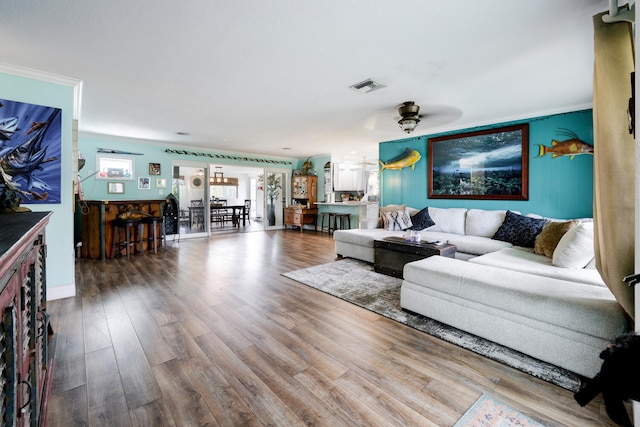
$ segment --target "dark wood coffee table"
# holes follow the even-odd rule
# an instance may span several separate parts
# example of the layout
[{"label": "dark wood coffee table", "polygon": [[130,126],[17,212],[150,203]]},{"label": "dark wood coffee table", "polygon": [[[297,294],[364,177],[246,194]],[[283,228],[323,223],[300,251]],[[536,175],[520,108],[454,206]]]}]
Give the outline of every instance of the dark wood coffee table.
[{"label": "dark wood coffee table", "polygon": [[403,278],[403,269],[405,264],[432,256],[436,255],[454,258],[456,251],[456,246],[452,244],[445,244],[438,246],[424,242],[419,243],[413,242],[409,242],[400,237],[388,237],[383,239],[374,241],[374,270],[379,273],[395,277]]}]

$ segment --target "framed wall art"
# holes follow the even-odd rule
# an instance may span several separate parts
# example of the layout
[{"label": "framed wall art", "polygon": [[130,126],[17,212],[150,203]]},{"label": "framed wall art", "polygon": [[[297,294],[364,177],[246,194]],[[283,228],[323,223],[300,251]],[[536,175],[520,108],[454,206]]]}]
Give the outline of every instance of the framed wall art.
[{"label": "framed wall art", "polygon": [[152,175],[161,175],[161,164],[159,163],[149,163],[149,174]]},{"label": "framed wall art", "polygon": [[150,188],[150,177],[139,177],[138,180],[138,189],[147,190],[151,189]]},{"label": "framed wall art", "polygon": [[[2,149],[2,170],[3,176],[0,181],[10,181],[12,189],[18,192],[18,197],[22,198],[22,204],[60,204],[62,200],[62,109],[58,108],[20,102],[1,98],[0,103],[0,145]],[[0,189],[0,195],[4,192],[5,184]]]},{"label": "framed wall art", "polygon": [[111,194],[123,194],[124,192],[124,182],[109,182],[107,183],[108,187],[108,193]]},{"label": "framed wall art", "polygon": [[428,141],[428,197],[436,199],[463,199],[528,200],[528,161],[529,131],[528,124],[518,125],[431,138]]},{"label": "framed wall art", "polygon": [[156,178],[156,187],[159,188],[166,188],[167,186],[167,180],[164,178]]}]

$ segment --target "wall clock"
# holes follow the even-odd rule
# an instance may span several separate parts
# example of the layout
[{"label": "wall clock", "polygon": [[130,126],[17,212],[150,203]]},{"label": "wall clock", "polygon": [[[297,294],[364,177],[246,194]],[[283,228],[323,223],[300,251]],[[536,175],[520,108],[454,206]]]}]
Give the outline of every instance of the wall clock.
[{"label": "wall clock", "polygon": [[200,175],[193,175],[190,179],[191,186],[192,188],[196,188],[198,189],[203,187],[204,181],[204,177]]}]

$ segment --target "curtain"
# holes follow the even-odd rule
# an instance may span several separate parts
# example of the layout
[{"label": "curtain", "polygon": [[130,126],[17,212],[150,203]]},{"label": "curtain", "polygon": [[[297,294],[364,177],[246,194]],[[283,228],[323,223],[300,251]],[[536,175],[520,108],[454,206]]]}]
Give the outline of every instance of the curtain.
[{"label": "curtain", "polygon": [[594,66],[594,90],[593,111],[594,133],[594,230],[596,266],[604,281],[629,316],[634,319],[634,290],[622,281],[624,277],[634,273],[635,159],[635,139],[629,132],[628,101],[631,96],[631,81],[630,74],[634,69],[633,31],[630,23],[622,22],[608,24],[601,21],[604,13],[593,16],[595,57]]}]

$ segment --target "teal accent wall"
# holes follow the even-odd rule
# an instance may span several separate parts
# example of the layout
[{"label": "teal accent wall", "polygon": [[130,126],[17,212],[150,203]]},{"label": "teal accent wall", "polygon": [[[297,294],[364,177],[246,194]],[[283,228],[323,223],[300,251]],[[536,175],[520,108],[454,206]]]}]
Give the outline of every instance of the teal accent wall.
[{"label": "teal accent wall", "polygon": [[61,166],[62,170],[61,181],[61,204],[23,204],[33,211],[53,211],[46,233],[47,245],[47,288],[75,285],[74,260],[73,218],[72,135],[74,88],[70,86],[51,83],[33,79],[8,74],[0,73],[0,97],[9,100],[58,108],[62,109],[62,151]]},{"label": "teal accent wall", "polygon": [[[426,206],[443,207],[459,207],[489,209],[506,209],[518,211],[523,214],[532,213],[554,218],[570,218],[593,217],[593,155],[578,155],[572,160],[567,156],[552,158],[550,154],[539,158],[539,144],[549,146],[554,138],[560,142],[569,138],[558,133],[562,129],[568,129],[576,133],[583,142],[593,145],[593,133],[592,110],[581,111],[547,116],[468,129],[379,143],[379,159],[385,161],[398,157],[407,148],[415,149],[423,156],[415,166],[415,171],[408,167],[401,170],[385,170],[380,174],[381,205],[406,203],[410,207],[421,208]],[[529,122],[529,199],[525,201],[505,200],[480,200],[428,199],[427,171],[428,163],[427,155],[428,138],[505,126]]]},{"label": "teal accent wall", "polygon": [[[173,161],[188,162],[195,167],[205,167],[209,164],[234,165],[249,167],[265,168],[294,169],[300,168],[305,159],[297,159],[249,154],[227,153],[199,148],[182,147],[168,143],[139,141],[105,136],[92,136],[80,135],[78,146],[80,152],[85,159],[85,166],[79,173],[82,179],[88,178],[82,182],[82,188],[85,200],[129,200],[162,199],[171,193],[172,173],[172,165]],[[110,179],[98,179],[94,176],[86,178],[96,171],[96,161],[98,154],[98,148],[138,153],[142,155],[123,155],[134,160],[134,180]],[[110,181],[125,182],[125,194],[108,194],[107,185]],[[138,177],[149,177],[151,182],[148,190],[138,189]],[[149,175],[149,163],[161,163],[161,175]],[[186,151],[205,154],[201,155],[166,153],[167,149]],[[156,178],[164,178],[167,182],[167,188],[161,189],[156,186]],[[291,164],[269,163],[251,159],[262,159],[287,162]],[[229,158],[206,157],[210,154],[223,156],[227,154]],[[241,160],[231,158],[240,156]],[[315,167],[317,161],[312,158]]]}]

